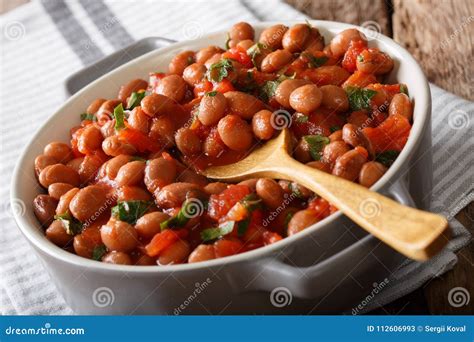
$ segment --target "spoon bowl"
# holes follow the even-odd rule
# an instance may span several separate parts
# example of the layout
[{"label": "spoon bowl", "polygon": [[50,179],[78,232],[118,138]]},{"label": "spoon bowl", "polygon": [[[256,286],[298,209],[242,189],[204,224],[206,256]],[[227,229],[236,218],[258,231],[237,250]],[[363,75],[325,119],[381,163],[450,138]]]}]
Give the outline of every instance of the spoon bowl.
[{"label": "spoon bowl", "polygon": [[306,187],[330,202],[360,226],[399,252],[412,259],[419,260],[426,260],[439,252],[449,240],[449,231],[447,219],[440,215],[423,211],[403,205],[353,182],[304,165],[292,158],[288,152],[291,144],[291,134],[286,127],[277,137],[269,141],[242,160],[236,163],[224,166],[217,166],[208,168],[202,172],[206,177],[223,181],[241,181],[249,178],[264,177],[294,181]]}]

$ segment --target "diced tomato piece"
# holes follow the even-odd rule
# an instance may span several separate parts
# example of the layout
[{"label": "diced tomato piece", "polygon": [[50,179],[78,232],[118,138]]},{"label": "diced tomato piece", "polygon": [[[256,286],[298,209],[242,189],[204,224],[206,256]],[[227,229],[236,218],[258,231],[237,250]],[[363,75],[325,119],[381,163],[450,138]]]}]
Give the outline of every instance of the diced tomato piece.
[{"label": "diced tomato piece", "polygon": [[79,158],[84,156],[85,155],[81,153],[78,148],[78,139],[83,130],[83,128],[78,128],[72,133],[72,137],[70,142],[71,144],[72,151],[75,158]]},{"label": "diced tomato piece", "polygon": [[162,146],[157,142],[151,139],[151,138],[139,131],[130,127],[127,127],[119,132],[119,138],[133,145],[138,151],[142,153],[147,152],[157,152],[161,150]]},{"label": "diced tomato piece", "polygon": [[225,93],[230,91],[234,91],[235,89],[231,82],[227,79],[223,79],[222,81],[215,84],[214,85],[213,90],[217,91],[221,93]]},{"label": "diced tomato piece", "polygon": [[370,84],[378,82],[375,76],[371,74],[367,74],[357,70],[343,83],[342,87],[353,86],[362,88],[365,87]]},{"label": "diced tomato piece", "polygon": [[238,62],[247,68],[251,68],[253,67],[253,63],[251,59],[247,54],[247,52],[244,48],[239,46],[235,46],[235,47],[230,49],[224,53],[223,52],[222,58],[229,58],[234,60]]},{"label": "diced tomato piece", "polygon": [[206,80],[204,80],[199,83],[195,85],[194,89],[194,93],[195,97],[200,98],[201,98],[208,92],[212,91],[213,89],[213,85],[210,81]]},{"label": "diced tomato piece", "polygon": [[322,198],[319,198],[319,197],[314,199],[308,203],[308,209],[309,209],[315,212],[319,220],[321,220],[330,215],[330,206],[329,202]]},{"label": "diced tomato piece", "polygon": [[216,241],[214,244],[214,248],[217,259],[218,258],[224,257],[237,254],[241,252],[242,252],[243,245],[240,241],[236,240],[223,239]]},{"label": "diced tomato piece", "polygon": [[292,122],[291,129],[296,135],[297,137],[301,137],[305,135],[320,135],[329,136],[331,132],[330,128],[336,126],[342,127],[344,124],[344,120],[336,113],[331,113],[331,111],[324,108],[320,108],[313,113],[308,116],[307,120],[299,114],[294,114]]},{"label": "diced tomato piece", "polygon": [[149,84],[148,89],[153,92],[158,85],[162,78],[163,78],[167,75],[164,73],[150,73],[149,78]]},{"label": "diced tomato piece", "polygon": [[[264,73],[255,69],[252,69],[252,76],[253,82],[257,84],[258,85],[262,85],[267,81],[275,80],[277,76],[275,74],[271,73]],[[248,77],[247,75],[244,77]]]},{"label": "diced tomato piece", "polygon": [[247,209],[242,203],[238,202],[233,206],[232,206],[226,216],[225,221],[241,221],[247,218],[249,213]]},{"label": "diced tomato piece", "polygon": [[241,251],[242,253],[245,252],[260,248],[261,247],[263,247],[263,243],[245,243],[243,246]]},{"label": "diced tomato piece", "polygon": [[264,245],[267,245],[272,244],[281,240],[282,240],[282,236],[277,233],[269,231],[265,231],[263,234],[263,239]]},{"label": "diced tomato piece", "polygon": [[314,83],[319,86],[328,85],[336,85],[340,86],[342,84],[350,77],[350,73],[342,67],[336,66],[323,66],[321,67],[308,69],[302,72],[299,77],[302,78],[308,79]]},{"label": "diced tomato piece", "polygon": [[394,95],[398,94],[398,93],[402,92],[402,88],[406,88],[406,86],[402,84],[390,84],[392,85],[376,83],[375,84],[371,84],[366,87],[377,91],[381,91],[381,90],[385,93],[387,102],[390,103]]},{"label": "diced tomato piece", "polygon": [[167,152],[162,152],[162,157],[167,160],[170,161],[175,161],[175,159]]},{"label": "diced tomato piece", "polygon": [[150,242],[150,243],[145,246],[146,253],[150,256],[153,257],[157,256],[164,250],[172,244],[177,241],[187,236],[187,232],[185,229],[175,230],[167,229],[155,235]]},{"label": "diced tomato piece", "polygon": [[401,151],[407,142],[411,127],[410,123],[405,117],[396,114],[390,116],[378,126],[374,128],[368,127],[363,129],[363,131],[372,144],[376,152],[382,152],[392,150]]},{"label": "diced tomato piece", "polygon": [[226,215],[233,206],[251,192],[249,187],[245,185],[231,185],[221,193],[216,195],[211,195],[209,202],[208,211],[210,217],[217,220]]},{"label": "diced tomato piece", "polygon": [[356,41],[351,41],[350,45],[344,56],[341,64],[343,68],[352,73],[358,68],[356,66],[357,58],[363,51],[367,49],[367,42],[362,40],[358,40]]},{"label": "diced tomato piece", "polygon": [[[372,113],[372,125],[371,123],[370,127],[376,127],[386,120],[387,114],[384,112],[379,111],[381,110],[375,109]],[[383,108],[382,106],[381,108]]]},{"label": "diced tomato piece", "polygon": [[252,212],[248,226],[241,239],[247,243],[256,243],[263,244],[263,233],[266,231],[263,227],[263,213],[261,209],[257,209]]}]

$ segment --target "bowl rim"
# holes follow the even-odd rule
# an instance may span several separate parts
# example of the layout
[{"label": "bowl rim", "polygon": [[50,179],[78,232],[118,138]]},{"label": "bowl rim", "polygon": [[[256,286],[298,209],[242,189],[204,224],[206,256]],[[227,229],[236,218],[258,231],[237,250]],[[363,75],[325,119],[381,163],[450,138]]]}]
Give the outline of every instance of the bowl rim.
[{"label": "bowl rim", "polygon": [[[68,264],[106,273],[124,272],[136,274],[153,274],[167,272],[184,272],[206,268],[223,267],[227,265],[251,261],[257,262],[276,254],[277,251],[305,238],[316,230],[337,220],[343,214],[339,211],[331,215],[299,233],[285,238],[273,244],[261,247],[244,253],[197,263],[159,266],[118,265],[105,263],[85,258],[59,248],[45,238],[40,239],[33,231],[39,228],[30,225],[21,213],[14,211],[14,217],[17,224],[23,234],[34,247],[53,258]],[[409,156],[414,152],[420,141],[429,121],[431,101],[428,82],[420,66],[410,53],[390,38],[380,33],[372,40],[383,43],[385,48],[398,53],[401,57],[399,63],[409,65],[410,71],[420,83],[420,91],[416,94],[415,119],[407,143],[393,164],[385,174],[371,189],[375,191],[388,187],[398,179],[396,175],[403,165],[409,161]],[[10,196],[10,201],[21,199],[18,195],[18,188],[21,181],[22,167],[26,162],[27,153],[30,147],[54,118],[64,111],[65,106],[87,92],[94,85],[101,82],[111,74],[120,73],[126,68],[139,63],[155,54],[165,54],[173,50],[183,49],[196,42],[205,42],[206,38],[214,36],[221,36],[224,42],[226,30],[220,30],[204,35],[197,39],[178,42],[157,50],[152,51],[132,60],[109,72],[89,84],[64,102],[43,124],[32,137],[23,150],[16,164],[12,178]],[[332,21],[314,20],[308,20],[312,25],[326,30],[333,34],[349,28],[357,28],[364,33],[364,28],[360,26]],[[289,26],[296,23],[302,23],[298,21],[269,21],[252,23],[253,28],[262,29],[275,24],[284,24]],[[370,234],[362,239],[371,237]]]}]

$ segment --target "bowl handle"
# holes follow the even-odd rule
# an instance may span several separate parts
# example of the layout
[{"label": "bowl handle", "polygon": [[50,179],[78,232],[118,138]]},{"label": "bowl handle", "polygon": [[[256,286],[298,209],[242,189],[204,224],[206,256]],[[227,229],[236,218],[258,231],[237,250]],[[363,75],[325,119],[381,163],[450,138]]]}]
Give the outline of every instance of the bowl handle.
[{"label": "bowl handle", "polygon": [[[261,290],[271,292],[283,289],[293,296],[304,299],[319,298],[327,296],[357,268],[359,273],[368,272],[373,268],[374,260],[368,254],[391,253],[398,254],[370,234],[349,247],[319,263],[308,267],[297,267],[284,262],[284,258],[271,257],[256,263],[254,271],[258,276],[254,277],[251,284],[244,287],[248,290]],[[403,180],[399,180],[387,191],[388,195],[405,205],[415,207],[414,202],[409,193]],[[393,254],[391,259],[403,260],[401,255],[395,258]],[[374,279],[380,283],[384,279]],[[377,251],[378,247],[384,250]]]},{"label": "bowl handle", "polygon": [[115,52],[69,76],[65,81],[64,86],[64,94],[67,99],[69,97],[93,81],[109,72],[126,63],[151,51],[168,46],[176,41],[159,37],[148,37],[139,40],[124,48]]}]

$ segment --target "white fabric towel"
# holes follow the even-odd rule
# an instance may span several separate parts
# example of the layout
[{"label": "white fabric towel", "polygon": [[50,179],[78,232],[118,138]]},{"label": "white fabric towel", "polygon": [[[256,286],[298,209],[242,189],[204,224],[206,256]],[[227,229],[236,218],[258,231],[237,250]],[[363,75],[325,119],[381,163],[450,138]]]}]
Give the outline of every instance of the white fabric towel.
[{"label": "white fabric towel", "polygon": [[[143,37],[158,36],[179,40],[195,38],[204,33],[228,28],[233,23],[239,21],[302,20],[306,17],[288,5],[277,0],[263,1],[162,1],[99,1],[95,0],[63,1],[46,0],[42,2],[34,1],[2,16],[1,57],[1,161],[0,220],[1,224],[0,245],[0,314],[73,314],[51,281],[50,276],[18,229],[11,215],[12,208],[9,199],[10,180],[17,157],[32,135],[63,101],[63,81],[67,76],[102,57]],[[470,125],[473,118],[474,104],[432,86],[433,108],[434,184],[432,210],[449,216],[455,236],[445,251],[432,260],[424,264],[409,262],[394,274],[388,286],[370,304],[369,309],[388,303],[412,291],[434,276],[442,274],[452,268],[457,259],[454,252],[466,244],[470,238],[469,233],[452,217],[473,199],[473,177],[468,171],[474,168],[473,137]]]}]

